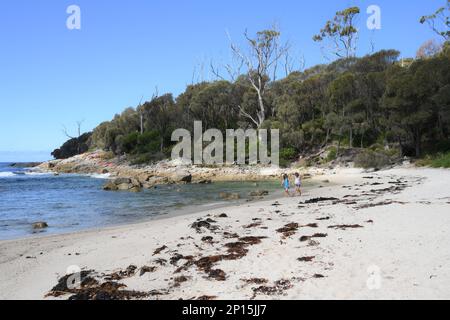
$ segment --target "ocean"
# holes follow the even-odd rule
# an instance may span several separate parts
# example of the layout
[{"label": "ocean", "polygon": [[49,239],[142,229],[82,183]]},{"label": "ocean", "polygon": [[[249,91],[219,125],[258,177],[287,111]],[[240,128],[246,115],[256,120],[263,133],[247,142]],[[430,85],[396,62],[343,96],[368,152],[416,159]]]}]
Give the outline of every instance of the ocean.
[{"label": "ocean", "polygon": [[[77,231],[139,222],[166,215],[179,212],[183,209],[195,206],[196,210],[207,209],[213,206],[219,206],[229,204],[219,198],[219,192],[235,192],[240,193],[244,201],[248,197],[248,193],[257,189],[269,190],[271,194],[280,193],[280,182],[258,182],[256,186],[254,182],[219,182],[207,185],[190,184],[186,185],[167,185],[137,193],[103,191],[102,187],[106,180],[104,175],[96,175],[90,176],[69,174],[56,176],[52,174],[33,173],[30,169],[10,167],[11,163],[0,163],[0,240],[15,239],[40,234],[45,235],[67,233]],[[32,223],[46,221],[50,227],[39,231],[33,230]]]}]

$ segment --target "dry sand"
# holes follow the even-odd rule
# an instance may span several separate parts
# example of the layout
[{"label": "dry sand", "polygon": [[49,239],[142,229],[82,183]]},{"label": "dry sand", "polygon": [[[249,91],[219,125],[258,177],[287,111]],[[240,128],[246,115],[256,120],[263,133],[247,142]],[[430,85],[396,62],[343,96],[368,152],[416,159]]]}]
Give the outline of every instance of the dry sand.
[{"label": "dry sand", "polygon": [[[135,290],[149,295],[147,299],[358,299],[450,299],[450,170],[408,168],[404,167],[367,174],[357,169],[342,169],[316,178],[323,187],[309,191],[301,197],[282,198],[275,200],[256,202],[126,226],[61,235],[0,242],[0,299],[43,299],[56,284],[70,266],[78,266],[83,270],[94,270],[91,276],[101,282],[126,284],[122,290]],[[318,196],[337,199],[311,203],[303,203]],[[94,294],[99,287],[93,282],[90,290],[82,290],[77,293]],[[194,222],[203,221],[210,218],[209,224],[200,222],[198,230],[191,227]],[[70,293],[56,298],[68,299]],[[219,217],[224,212],[227,217]],[[127,269],[131,265],[138,267]]]}]

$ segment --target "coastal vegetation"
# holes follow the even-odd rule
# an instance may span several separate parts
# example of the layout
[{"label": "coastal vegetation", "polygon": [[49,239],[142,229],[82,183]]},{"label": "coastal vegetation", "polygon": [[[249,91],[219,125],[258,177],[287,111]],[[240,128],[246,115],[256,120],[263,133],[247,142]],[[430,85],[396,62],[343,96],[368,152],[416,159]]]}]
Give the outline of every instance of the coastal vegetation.
[{"label": "coastal vegetation", "polygon": [[[327,150],[327,156],[320,161],[325,163],[333,161],[349,150],[358,150],[355,154],[355,164],[364,167],[386,165],[405,156],[423,159],[422,163],[449,166],[448,156],[450,151],[450,43],[448,39],[448,15],[450,6],[448,1],[447,6],[440,9],[433,15],[424,16],[418,22],[430,25],[442,41],[426,41],[414,58],[400,59],[400,52],[396,50],[383,50],[360,57],[356,56],[358,26],[355,18],[361,12],[356,6],[338,12],[312,40],[321,44],[338,42],[344,46],[330,48],[326,54],[337,57],[334,62],[296,70],[290,60],[289,44],[281,42],[281,34],[276,28],[260,31],[254,36],[245,33],[246,48],[242,49],[235,44],[231,45],[235,64],[227,64],[223,68],[211,66],[215,80],[189,84],[185,91],[176,97],[170,93],[161,95],[154,94],[151,100],[140,104],[135,108],[128,108],[109,121],[103,122],[90,133],[71,139],[52,153],[55,158],[66,158],[91,149],[102,149],[117,155],[125,155],[134,164],[155,162],[169,157],[174,144],[171,140],[171,134],[177,127],[193,131],[194,120],[202,121],[205,129],[216,128],[224,132],[228,128],[265,128],[280,129],[280,163],[287,165],[296,160],[316,154],[322,150]],[[441,29],[433,22],[442,16],[446,17],[447,24]],[[285,70],[282,78],[279,70]]]}]

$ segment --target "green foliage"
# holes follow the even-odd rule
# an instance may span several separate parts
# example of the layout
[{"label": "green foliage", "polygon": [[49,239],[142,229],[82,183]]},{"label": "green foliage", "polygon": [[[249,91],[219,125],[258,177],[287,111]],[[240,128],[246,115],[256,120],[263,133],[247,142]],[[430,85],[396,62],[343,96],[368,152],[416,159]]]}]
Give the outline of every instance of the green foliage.
[{"label": "green foliage", "polygon": [[336,159],[337,157],[337,149],[334,147],[330,147],[328,150],[328,154],[325,160],[327,161],[325,162],[330,162]]},{"label": "green foliage", "polygon": [[341,11],[338,11],[333,19],[326,22],[325,26],[320,31],[320,33],[314,36],[313,40],[317,42],[321,42],[327,39],[332,43],[334,54],[340,58],[348,58],[353,55],[356,49],[355,46],[355,41],[358,31],[355,25],[355,20],[360,11],[359,7],[351,7]]},{"label": "green foliage", "polygon": [[280,157],[281,159],[292,160],[297,156],[297,151],[293,148],[284,148],[280,150]]},{"label": "green foliage", "polygon": [[450,0],[447,0],[446,6],[442,7],[438,9],[431,15],[423,16],[419,20],[421,24],[427,23],[430,28],[438,35],[444,38],[446,41],[450,39]]},{"label": "green foliage", "polygon": [[429,166],[435,168],[450,168],[450,152],[446,152],[448,153],[439,153],[435,155],[432,156],[428,155],[425,157],[421,159],[416,162],[416,165],[421,166]]}]

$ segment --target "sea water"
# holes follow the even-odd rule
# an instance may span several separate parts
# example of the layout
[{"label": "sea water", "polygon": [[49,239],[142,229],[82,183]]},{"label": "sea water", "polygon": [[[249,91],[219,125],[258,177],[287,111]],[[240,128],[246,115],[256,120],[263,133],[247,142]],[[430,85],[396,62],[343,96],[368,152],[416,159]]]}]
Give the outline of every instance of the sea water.
[{"label": "sea water", "polygon": [[[38,232],[42,234],[56,234],[139,222],[148,220],[152,218],[173,214],[185,208],[195,206],[195,210],[206,210],[214,206],[232,204],[236,202],[226,202],[220,199],[219,192],[239,192],[244,202],[248,197],[249,192],[259,189],[268,191],[272,194],[281,193],[279,181],[251,182],[219,182],[210,184],[165,185],[138,193],[124,192],[113,192],[103,191],[102,187],[106,181],[107,175],[97,175],[89,176],[66,174],[56,176],[52,174],[36,173],[26,168],[12,168],[9,163],[0,163],[0,240],[20,238],[34,235]],[[43,221],[50,225],[47,229],[38,231],[32,229],[32,223]]]}]

